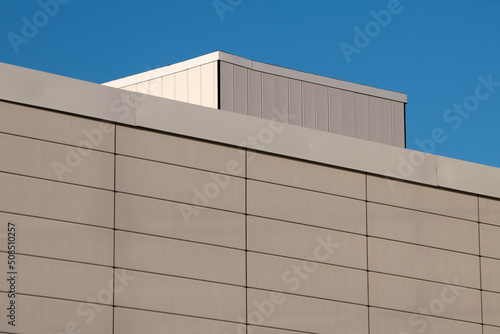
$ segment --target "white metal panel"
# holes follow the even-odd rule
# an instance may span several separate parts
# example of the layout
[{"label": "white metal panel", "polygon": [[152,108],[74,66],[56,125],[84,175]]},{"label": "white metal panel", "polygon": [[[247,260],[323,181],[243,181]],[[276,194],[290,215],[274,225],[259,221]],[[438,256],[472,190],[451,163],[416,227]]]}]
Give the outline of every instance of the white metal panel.
[{"label": "white metal panel", "polygon": [[220,62],[220,100],[221,106],[220,104],[220,109],[228,111],[234,111],[234,65],[224,62]]},{"label": "white metal panel", "polygon": [[275,99],[276,95],[275,86],[275,76],[263,72],[263,109],[262,118],[270,120],[275,120],[276,114],[276,101]]},{"label": "white metal panel", "polygon": [[175,99],[175,74],[171,74],[164,77],[162,77],[162,97],[170,99]]},{"label": "white metal panel", "polygon": [[317,124],[316,129],[323,131],[328,131],[329,127],[328,99],[328,87],[321,85],[315,85],[316,95],[316,106]]},{"label": "white metal panel", "polygon": [[145,81],[145,82],[138,83],[136,87],[137,87],[137,93],[144,94],[149,94],[149,81]]},{"label": "white metal panel", "polygon": [[354,117],[355,137],[362,139],[367,139],[367,96],[362,94],[354,93],[354,97],[353,106]]},{"label": "white metal panel", "polygon": [[368,99],[368,140],[376,142],[380,142],[380,116],[379,105],[380,99],[378,98],[369,96]]},{"label": "white metal panel", "polygon": [[339,89],[333,88],[328,88],[329,100],[329,131],[333,133],[342,134],[343,118],[342,108],[341,101],[341,93]]},{"label": "white metal panel", "polygon": [[380,110],[381,132],[381,143],[385,144],[392,145],[393,142],[392,137],[392,128],[393,130],[392,121],[392,102],[384,99],[380,99]]},{"label": "white metal panel", "polygon": [[302,82],[302,92],[303,112],[304,126],[309,128],[316,129],[316,116],[315,97],[315,93],[314,84],[306,82]]},{"label": "white metal panel", "polygon": [[217,70],[217,62],[212,62],[201,66],[201,105],[213,108],[217,108],[218,93],[217,90],[218,85]]},{"label": "white metal panel", "polygon": [[162,95],[162,80],[161,78],[157,78],[149,81],[149,94],[152,95],[161,97]]},{"label": "white metal panel", "polygon": [[235,112],[242,114],[248,114],[248,69],[244,67],[238,66],[234,66],[234,80],[235,108]]},{"label": "white metal panel", "polygon": [[175,78],[175,100],[186,102],[188,101],[188,75],[187,71],[182,71],[174,74]]},{"label": "white metal panel", "polygon": [[405,108],[404,103],[392,101],[393,113],[393,134],[394,140],[393,145],[400,147],[405,147]]},{"label": "white metal panel", "polygon": [[290,79],[289,84],[290,99],[289,114],[289,123],[292,124],[302,126],[303,122],[302,103],[302,86],[300,81],[296,80]]},{"label": "white metal panel", "polygon": [[201,69],[199,66],[190,69],[187,71],[188,75],[188,102],[191,103],[199,105],[201,104]]},{"label": "white metal panel", "polygon": [[276,76],[276,98],[278,117],[277,119],[281,122],[285,123],[289,123],[289,79],[281,76]]},{"label": "white metal panel", "polygon": [[137,91],[136,84],[132,84],[134,85],[125,86],[127,87],[122,87],[122,89],[130,91],[135,92]]},{"label": "white metal panel", "polygon": [[262,73],[253,70],[249,70],[249,80],[248,93],[249,111],[249,115],[257,117],[262,117]]},{"label": "white metal panel", "polygon": [[343,125],[343,133],[341,134],[354,137],[354,124],[353,101],[353,93],[348,91],[341,91],[342,110],[343,116],[342,115]]}]

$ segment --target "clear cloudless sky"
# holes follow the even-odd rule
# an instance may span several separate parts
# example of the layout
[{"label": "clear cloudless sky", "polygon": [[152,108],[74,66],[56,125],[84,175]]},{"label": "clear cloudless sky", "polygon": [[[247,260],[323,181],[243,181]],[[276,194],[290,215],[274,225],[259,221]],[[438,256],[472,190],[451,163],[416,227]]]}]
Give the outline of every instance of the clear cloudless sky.
[{"label": "clear cloudless sky", "polygon": [[[218,50],[254,60],[408,94],[406,114],[407,134],[407,147],[459,159],[500,167],[500,0],[400,0],[400,4],[384,25],[369,23],[375,20],[371,13],[393,8],[396,0],[216,0],[219,12],[214,8],[214,0],[140,0],[102,1],[62,0],[57,11],[52,0],[32,1],[0,1],[0,61],[6,63],[98,83],[104,82],[185,60]],[[340,46],[343,42],[358,49],[347,59]],[[356,27],[365,33],[368,24],[370,41],[357,36]],[[465,103],[470,111],[455,112],[452,106]],[[475,91],[481,83],[479,76],[494,83]],[[27,22],[39,24],[38,32],[24,28]],[[40,14],[45,6],[53,16]],[[422,149],[416,141],[428,143]],[[433,140],[433,131],[442,133]]]}]

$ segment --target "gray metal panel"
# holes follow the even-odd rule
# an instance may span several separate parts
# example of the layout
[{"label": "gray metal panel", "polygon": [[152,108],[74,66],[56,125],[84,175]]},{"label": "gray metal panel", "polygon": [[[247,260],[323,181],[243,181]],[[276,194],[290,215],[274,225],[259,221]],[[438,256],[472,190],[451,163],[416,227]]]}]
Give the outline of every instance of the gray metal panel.
[{"label": "gray metal panel", "polygon": [[343,116],[341,100],[341,91],[335,88],[328,88],[329,102],[329,132],[337,134],[342,134],[343,120]]},{"label": "gray metal panel", "polygon": [[404,103],[392,101],[393,109],[393,132],[394,140],[393,144],[398,147],[405,147],[405,107]]},{"label": "gray metal panel", "polygon": [[[396,178],[436,185],[436,156],[348,137],[290,125],[281,125],[261,119],[184,103],[152,96],[138,104],[137,119],[138,125],[153,129],[232,145],[257,149],[261,151],[353,169]],[[273,132],[272,140],[268,141],[265,145],[253,143],[249,140],[265,130]],[[405,168],[413,159],[424,157],[423,162],[409,171]],[[500,198],[500,189],[498,193]]]},{"label": "gray metal panel", "polygon": [[362,139],[367,139],[367,121],[368,123],[367,114],[367,96],[356,93],[354,95],[353,107],[354,119],[355,137]]},{"label": "gray metal panel", "polygon": [[304,119],[304,126],[312,129],[316,129],[316,108],[315,89],[314,84],[306,82],[302,82],[302,96]]},{"label": "gray metal panel", "polygon": [[128,98],[133,101],[137,95],[136,93],[83,81],[10,65],[0,63],[0,72],[2,76],[0,83],[0,100],[6,100],[85,116],[94,117],[110,121],[115,121],[128,124],[135,124],[133,107],[127,107],[124,101]]},{"label": "gray metal panel", "polygon": [[[436,156],[437,162],[437,179],[438,185],[442,187],[482,194],[496,197],[500,197],[499,194],[498,177],[499,168],[473,163],[440,156]],[[474,171],[475,177],[471,177],[471,171]]]},{"label": "gray metal panel", "polygon": [[220,109],[228,111],[234,111],[234,65],[220,61],[220,90],[219,95],[220,93]]},{"label": "gray metal panel", "polygon": [[328,108],[329,110],[328,99],[328,87],[320,85],[315,85],[316,95],[316,106],[317,124],[316,129],[323,131],[329,131],[329,113]]},{"label": "gray metal panel", "polygon": [[290,118],[289,111],[289,79],[281,76],[276,76],[277,106],[278,117],[277,120],[284,123],[290,123],[289,116]]},{"label": "gray metal panel", "polygon": [[262,93],[263,101],[263,105],[262,118],[269,120],[276,120],[276,95],[275,80],[275,76],[263,72],[263,89]]},{"label": "gray metal panel", "polygon": [[234,66],[234,76],[235,112],[242,114],[248,114],[248,71],[246,68],[239,66]]},{"label": "gray metal panel", "polygon": [[343,130],[342,134],[348,136],[354,137],[354,122],[353,99],[353,93],[348,91],[341,91],[342,110]]},{"label": "gray metal panel", "polygon": [[302,99],[302,86],[300,81],[290,79],[289,82],[290,100],[289,119],[288,123],[295,125],[302,126],[303,122]]},{"label": "gray metal panel", "polygon": [[392,114],[392,101],[383,99],[380,99],[380,111],[381,133],[381,143],[389,145],[393,145],[393,127],[392,123],[393,119]]},{"label": "gray metal panel", "polygon": [[249,112],[249,116],[262,117],[262,73],[253,70],[249,70],[249,85],[248,90]]},{"label": "gray metal panel", "polygon": [[376,142],[381,142],[380,133],[381,126],[380,121],[380,99],[378,98],[369,96],[368,99],[368,140]]}]

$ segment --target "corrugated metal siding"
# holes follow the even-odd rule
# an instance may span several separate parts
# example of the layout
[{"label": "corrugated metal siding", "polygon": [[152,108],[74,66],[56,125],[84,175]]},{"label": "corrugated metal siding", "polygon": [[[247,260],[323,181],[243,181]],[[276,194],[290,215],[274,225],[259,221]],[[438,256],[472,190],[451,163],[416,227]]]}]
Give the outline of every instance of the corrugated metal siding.
[{"label": "corrugated metal siding", "polygon": [[182,101],[214,108],[218,108],[219,96],[218,88],[221,88],[220,101],[220,108],[224,110],[315,129],[401,147],[405,147],[404,103],[358,93],[254,70],[246,67],[220,61],[220,81],[219,83],[218,63],[216,61],[150,80],[127,86],[123,89]]},{"label": "corrugated metal siding", "polygon": [[[253,70],[237,65],[226,63],[221,61],[221,89],[222,109],[272,120],[278,119],[277,112],[286,117],[280,117],[280,121],[292,124],[382,143],[395,146],[404,147],[404,103],[355,92],[349,91]],[[247,98],[247,106],[243,105]]]}]

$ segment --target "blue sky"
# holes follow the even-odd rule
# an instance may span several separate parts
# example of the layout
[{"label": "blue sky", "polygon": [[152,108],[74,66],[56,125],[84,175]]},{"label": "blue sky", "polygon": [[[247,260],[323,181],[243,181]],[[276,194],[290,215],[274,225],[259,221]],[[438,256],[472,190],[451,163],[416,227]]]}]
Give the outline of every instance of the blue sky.
[{"label": "blue sky", "polygon": [[[496,0],[363,0],[355,1],[317,0],[256,0],[128,1],[43,0],[39,1],[1,1],[0,6],[0,61],[7,63],[99,83],[188,59],[217,50],[221,50],[255,60],[331,77],[408,94],[407,116],[407,147],[469,161],[500,167],[500,32],[500,2]],[[437,131],[445,134],[436,141],[432,135]],[[428,144],[421,149],[416,141]]]}]

